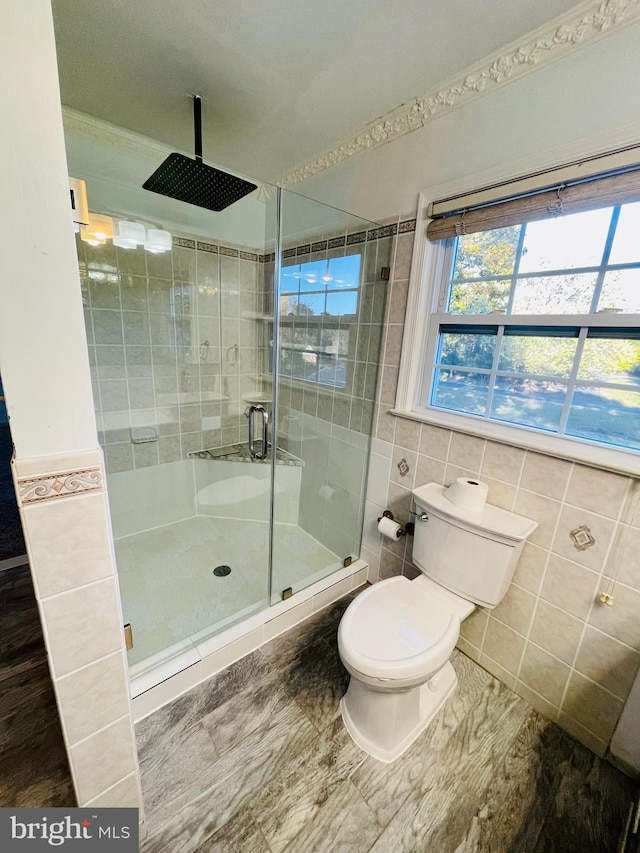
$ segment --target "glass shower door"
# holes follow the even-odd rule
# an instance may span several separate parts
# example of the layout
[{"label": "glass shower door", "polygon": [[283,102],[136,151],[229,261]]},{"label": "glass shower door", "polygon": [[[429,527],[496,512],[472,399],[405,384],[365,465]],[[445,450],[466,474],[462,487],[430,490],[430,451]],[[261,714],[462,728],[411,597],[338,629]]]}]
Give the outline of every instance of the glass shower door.
[{"label": "glass shower door", "polygon": [[279,601],[288,590],[296,592],[321,579],[359,556],[368,458],[379,358],[386,291],[380,268],[389,266],[390,237],[374,224],[285,190],[281,201],[281,257],[274,298],[276,321],[275,350],[277,419],[273,428],[280,458],[275,466],[272,572],[272,602]]}]

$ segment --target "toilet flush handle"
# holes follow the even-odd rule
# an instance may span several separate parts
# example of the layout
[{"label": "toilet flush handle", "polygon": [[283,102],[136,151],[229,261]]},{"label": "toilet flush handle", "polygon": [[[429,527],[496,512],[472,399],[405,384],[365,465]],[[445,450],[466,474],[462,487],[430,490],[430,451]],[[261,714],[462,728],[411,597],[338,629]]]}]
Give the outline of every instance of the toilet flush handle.
[{"label": "toilet flush handle", "polygon": [[427,513],[423,511],[424,512],[422,512],[418,514],[416,512],[416,520],[420,521],[425,522],[429,520],[429,517]]}]

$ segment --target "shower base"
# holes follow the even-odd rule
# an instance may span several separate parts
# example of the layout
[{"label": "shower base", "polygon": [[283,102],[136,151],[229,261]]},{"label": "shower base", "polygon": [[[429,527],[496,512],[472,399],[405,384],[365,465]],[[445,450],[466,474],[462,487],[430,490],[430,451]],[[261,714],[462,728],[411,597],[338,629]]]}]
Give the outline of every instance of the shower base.
[{"label": "shower base", "polygon": [[[191,646],[268,605],[268,567],[265,556],[268,552],[269,532],[268,522],[201,516],[193,517],[120,538],[115,543],[125,623],[131,623],[135,647],[128,653],[132,677],[142,674],[185,646]],[[272,603],[280,601],[283,590],[292,586],[294,593],[341,568],[343,561],[297,525],[275,523],[274,568]],[[220,564],[229,565],[231,573],[223,577],[214,576],[213,570]]]}]

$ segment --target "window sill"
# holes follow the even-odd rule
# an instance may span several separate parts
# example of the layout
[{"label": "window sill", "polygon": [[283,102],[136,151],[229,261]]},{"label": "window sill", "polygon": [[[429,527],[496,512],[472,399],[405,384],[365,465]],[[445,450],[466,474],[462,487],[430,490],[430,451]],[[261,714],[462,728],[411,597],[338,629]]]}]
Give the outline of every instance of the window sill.
[{"label": "window sill", "polygon": [[640,476],[640,455],[620,449],[609,448],[588,442],[553,435],[526,428],[491,422],[442,410],[427,408],[416,409],[411,411],[394,408],[389,412],[394,416],[425,423],[465,433],[508,445],[545,454],[553,457],[635,477]]}]

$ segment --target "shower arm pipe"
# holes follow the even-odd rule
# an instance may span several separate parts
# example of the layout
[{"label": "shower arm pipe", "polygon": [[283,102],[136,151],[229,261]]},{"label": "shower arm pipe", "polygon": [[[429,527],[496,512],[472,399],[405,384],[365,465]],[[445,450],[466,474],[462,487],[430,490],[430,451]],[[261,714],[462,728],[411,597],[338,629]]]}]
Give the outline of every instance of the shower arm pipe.
[{"label": "shower arm pipe", "polygon": [[199,162],[203,162],[202,129],[202,98],[198,95],[193,95],[193,102],[194,130],[194,139],[195,159]]}]

